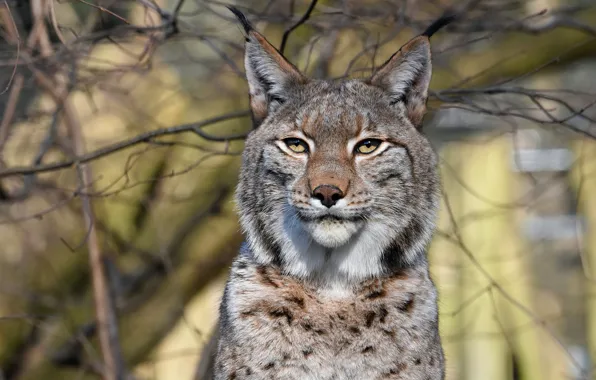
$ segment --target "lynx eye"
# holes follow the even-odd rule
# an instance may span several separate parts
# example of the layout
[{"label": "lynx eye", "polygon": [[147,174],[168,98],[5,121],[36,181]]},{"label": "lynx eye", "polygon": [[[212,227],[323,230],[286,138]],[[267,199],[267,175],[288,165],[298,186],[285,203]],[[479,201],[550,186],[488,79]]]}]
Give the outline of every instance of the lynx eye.
[{"label": "lynx eye", "polygon": [[382,141],[377,139],[367,139],[360,142],[355,146],[355,150],[357,153],[364,154],[369,154],[373,152],[378,149],[379,146],[381,145]]},{"label": "lynx eye", "polygon": [[296,153],[307,153],[308,151],[308,144],[304,141],[300,139],[296,138],[287,138],[283,140],[287,147],[292,151]]}]

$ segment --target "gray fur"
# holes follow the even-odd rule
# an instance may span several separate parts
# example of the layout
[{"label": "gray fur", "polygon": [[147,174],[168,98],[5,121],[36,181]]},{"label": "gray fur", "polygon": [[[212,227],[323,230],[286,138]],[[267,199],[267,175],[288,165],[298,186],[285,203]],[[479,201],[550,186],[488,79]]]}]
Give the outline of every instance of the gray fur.
[{"label": "gray fur", "polygon": [[[444,364],[438,329],[436,290],[429,276],[426,251],[434,226],[438,200],[438,180],[435,155],[428,141],[419,131],[425,104],[431,67],[428,37],[418,37],[407,44],[368,81],[352,80],[330,81],[307,80],[256,32],[249,28],[245,61],[256,128],[247,138],[237,195],[240,218],[247,240],[233,266],[222,300],[218,349],[215,366],[215,379],[385,379],[436,380],[444,378]],[[329,209],[311,194],[317,184],[331,185],[342,190],[345,196]],[[367,138],[381,139],[382,143],[376,151],[367,155],[354,153],[355,144]],[[308,144],[309,153],[294,153],[282,142],[287,137],[300,138]]]}]

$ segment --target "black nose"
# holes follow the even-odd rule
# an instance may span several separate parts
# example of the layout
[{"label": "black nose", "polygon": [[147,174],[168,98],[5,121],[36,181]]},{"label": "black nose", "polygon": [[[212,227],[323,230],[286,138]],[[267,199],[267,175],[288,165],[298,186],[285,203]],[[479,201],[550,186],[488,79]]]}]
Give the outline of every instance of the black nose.
[{"label": "black nose", "polygon": [[344,196],[343,192],[337,187],[332,185],[328,185],[324,184],[318,186],[313,190],[312,197],[319,199],[323,205],[329,208],[336,204],[339,200],[343,198]]}]

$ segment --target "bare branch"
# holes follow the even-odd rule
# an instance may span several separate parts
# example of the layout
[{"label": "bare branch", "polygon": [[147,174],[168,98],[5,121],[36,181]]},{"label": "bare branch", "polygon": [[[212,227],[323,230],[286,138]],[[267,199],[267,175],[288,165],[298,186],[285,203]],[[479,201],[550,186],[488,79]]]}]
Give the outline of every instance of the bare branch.
[{"label": "bare branch", "polygon": [[0,170],[0,178],[17,175],[22,175],[54,171],[71,167],[76,164],[87,163],[121,150],[143,143],[147,143],[160,136],[173,135],[182,133],[191,132],[209,141],[224,142],[244,139],[247,134],[243,133],[226,136],[216,136],[203,132],[201,128],[216,123],[236,118],[246,117],[250,115],[249,111],[240,111],[211,118],[201,122],[159,129],[142,133],[135,136],[129,139],[121,141],[85,154],[59,162],[26,167],[16,167]]},{"label": "bare branch", "polygon": [[308,8],[301,18],[284,32],[279,50],[281,54],[283,54],[286,46],[287,41],[291,33],[296,29],[307,21],[310,17],[312,12],[317,4],[318,0],[312,0]]},{"label": "bare branch", "polygon": [[17,105],[23,86],[24,78],[22,74],[17,74],[12,85],[11,89],[1,122],[0,123],[0,152],[1,152],[8,138],[10,131],[10,127],[14,117]]}]

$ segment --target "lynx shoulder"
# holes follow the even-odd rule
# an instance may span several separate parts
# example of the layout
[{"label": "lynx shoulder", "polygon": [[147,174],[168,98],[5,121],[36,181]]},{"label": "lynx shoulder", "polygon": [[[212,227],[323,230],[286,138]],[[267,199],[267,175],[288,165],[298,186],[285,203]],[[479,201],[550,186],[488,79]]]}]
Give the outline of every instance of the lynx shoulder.
[{"label": "lynx shoulder", "polygon": [[247,139],[237,194],[239,213],[246,241],[231,270],[220,309],[219,338],[214,370],[216,379],[385,379],[436,380],[444,378],[444,362],[439,334],[436,290],[429,276],[425,252],[434,228],[439,190],[435,153],[421,130],[431,73],[430,32],[410,40],[367,80],[314,80],[306,77],[255,30],[239,11],[232,9],[244,26],[246,33],[245,67],[255,128]]}]

